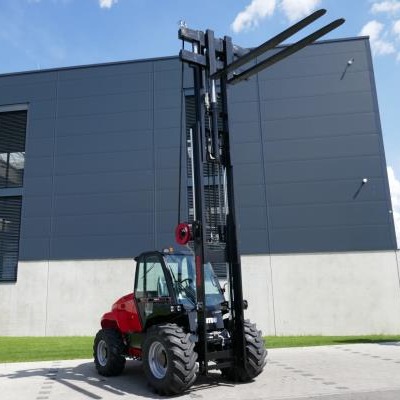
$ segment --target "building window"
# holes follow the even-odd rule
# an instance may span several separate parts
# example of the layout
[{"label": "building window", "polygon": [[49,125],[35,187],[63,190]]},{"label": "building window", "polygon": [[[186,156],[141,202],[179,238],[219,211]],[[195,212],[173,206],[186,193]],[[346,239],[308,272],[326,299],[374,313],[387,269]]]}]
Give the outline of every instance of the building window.
[{"label": "building window", "polygon": [[0,112],[0,188],[9,188],[22,187],[23,181],[24,164],[25,158],[25,142],[26,130],[27,110],[20,110],[22,111]]},{"label": "building window", "polygon": [[17,277],[17,270],[19,246],[20,220],[22,197],[20,196],[13,197],[0,197],[0,281],[16,281]]},{"label": "building window", "polygon": [[15,282],[17,277],[21,216],[22,192],[25,158],[25,145],[27,114],[26,106],[12,106],[0,107],[0,282]]}]

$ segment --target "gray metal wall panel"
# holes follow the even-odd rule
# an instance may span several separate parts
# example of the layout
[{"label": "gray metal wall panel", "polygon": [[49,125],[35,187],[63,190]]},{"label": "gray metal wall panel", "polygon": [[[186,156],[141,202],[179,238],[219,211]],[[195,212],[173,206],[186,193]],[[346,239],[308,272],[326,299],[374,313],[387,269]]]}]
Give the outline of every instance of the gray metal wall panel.
[{"label": "gray metal wall panel", "polygon": [[104,133],[126,131],[134,132],[146,130],[152,130],[152,112],[145,110],[134,111],[110,114],[99,114],[94,117],[92,115],[78,116],[73,116],[58,118],[57,131],[57,135],[61,136]]},{"label": "gray metal wall panel", "polygon": [[365,225],[384,225],[387,221],[388,212],[384,202],[362,202],[344,203],[318,204],[314,202],[300,205],[274,206],[270,206],[270,229],[291,228],[296,229],[300,228],[348,226]]},{"label": "gray metal wall panel", "polygon": [[163,128],[154,130],[154,143],[155,147],[161,149],[175,147],[175,148],[179,147],[180,141],[179,132],[179,128],[174,127],[170,128]]},{"label": "gray metal wall panel", "polygon": [[29,107],[30,118],[35,119],[48,119],[55,118],[57,105],[56,104],[55,97],[54,99],[46,100],[34,101],[30,102]]},{"label": "gray metal wall panel", "polygon": [[180,132],[179,131],[179,118],[180,110],[181,109],[177,108],[172,109],[154,109],[154,129],[161,129],[176,128],[176,133]]},{"label": "gray metal wall panel", "polygon": [[384,184],[382,178],[371,178],[368,185],[362,185],[359,179],[337,180],[334,184],[329,180],[325,181],[278,183],[269,185],[269,206],[309,204],[315,203],[319,204],[348,202],[373,201],[385,201],[386,197],[384,193]]},{"label": "gray metal wall panel", "polygon": [[[179,107],[180,112],[180,99],[181,91],[172,89],[164,90],[159,90],[158,91],[156,87],[154,94],[154,109],[168,109],[175,108]],[[180,85],[180,82],[177,84]]]},{"label": "gray metal wall panel", "polygon": [[103,213],[86,215],[77,215],[57,216],[54,220],[54,228],[53,233],[55,237],[68,236],[92,236],[96,235],[109,237],[111,241],[114,235],[131,234],[152,234],[152,212],[137,212],[123,213],[116,210],[108,209],[107,213]]},{"label": "gray metal wall panel", "polygon": [[[146,243],[147,247],[153,243],[154,229],[153,200],[154,162],[153,139],[153,63],[147,62],[89,68],[81,71],[63,71],[60,75],[60,87],[58,103],[58,124],[57,129],[55,174],[56,178],[51,257],[57,259],[62,258],[69,252],[72,258],[132,257],[141,250],[140,245]],[[73,250],[67,250],[79,235],[82,244]]]},{"label": "gray metal wall panel", "polygon": [[128,152],[123,152],[89,153],[76,155],[72,154],[64,156],[58,156],[56,161],[55,172],[56,175],[78,174],[99,174],[107,172],[115,172],[122,171],[127,172],[132,171],[147,170],[152,168],[153,164],[153,156],[152,151],[146,150],[135,150]]},{"label": "gray metal wall panel", "polygon": [[5,101],[10,104],[15,103],[28,103],[28,115],[26,139],[26,146],[23,199],[20,237],[20,259],[34,259],[45,260],[49,259],[49,246],[51,234],[51,213],[53,181],[52,176],[54,141],[55,113],[55,107],[57,76],[57,72],[47,72],[28,75],[18,75],[11,80],[11,76],[1,80],[0,86],[6,85],[7,90],[0,91],[7,99],[2,97],[0,101]]},{"label": "gray metal wall panel", "polygon": [[309,160],[329,158],[344,158],[349,157],[353,158],[364,156],[379,156],[379,138],[377,134],[351,135],[331,137],[296,139],[280,141],[272,141],[264,143],[264,152],[268,163],[279,162],[286,161]]},{"label": "gray metal wall panel", "polygon": [[139,171],[127,172],[123,171],[116,173],[88,174],[70,175],[58,176],[55,182],[55,188],[57,195],[71,195],[111,193],[119,193],[135,191],[149,190],[153,190],[154,172],[149,170],[147,171]]},{"label": "gray metal wall panel", "polygon": [[50,260],[49,243],[49,237],[32,237],[26,234],[21,225],[20,241],[19,256],[19,260]]},{"label": "gray metal wall panel", "polygon": [[[238,165],[234,168],[235,174],[235,183],[237,186],[246,185],[264,185],[264,179],[263,168],[262,163],[251,163],[247,164]],[[251,196],[251,193],[248,193],[248,196]]]},{"label": "gray metal wall panel", "polygon": [[[308,117],[322,115],[329,115],[334,114],[339,115],[351,113],[364,113],[373,111],[373,100],[370,91],[364,91],[360,92],[349,92],[345,95],[336,93],[327,95],[315,96],[300,98],[284,98],[268,101],[261,102],[261,117],[263,121],[268,120]],[[245,109],[249,108],[246,104]]]},{"label": "gray metal wall panel", "polygon": [[51,218],[46,216],[46,217],[41,216],[39,217],[28,217],[24,216],[24,229],[23,233],[25,237],[35,238],[38,237],[49,237],[51,233]]},{"label": "gray metal wall panel", "polygon": [[329,43],[325,43],[309,47],[306,52],[302,51],[284,60],[259,74],[260,80],[277,79],[284,79],[298,77],[336,74],[340,78],[346,67],[348,61],[354,58],[354,63],[348,71],[350,73],[357,73],[361,71],[369,70],[369,63],[368,56],[365,50],[365,44],[362,40],[349,41],[336,44],[342,47],[342,52],[328,52]]},{"label": "gray metal wall panel", "polygon": [[[52,157],[54,152],[54,136],[54,123],[53,128],[52,136],[46,137],[29,137],[26,146],[28,152],[29,152],[28,156],[28,160],[35,159],[41,157]],[[27,167],[28,170],[33,167]]]},{"label": "gray metal wall panel", "polygon": [[[36,119],[31,116],[31,112],[29,109],[28,116],[29,124],[27,134],[26,143],[26,147],[29,152],[29,141],[33,141],[33,142],[42,138],[54,139],[55,121],[54,117],[46,119]],[[29,157],[29,154],[26,155]]]},{"label": "gray metal wall panel", "polygon": [[153,138],[151,130],[145,131],[127,131],[108,133],[107,132],[98,134],[88,134],[84,141],[82,140],[81,135],[76,135],[62,136],[57,138],[56,147],[56,153],[60,156],[86,154],[126,152],[129,151],[145,151],[152,148]]},{"label": "gray metal wall panel", "polygon": [[357,92],[362,91],[371,90],[370,75],[368,70],[357,72],[351,70],[343,76],[343,79],[337,79],[341,77],[340,72],[330,74],[318,75],[281,79],[273,79],[260,81],[260,97],[262,101],[277,99],[286,97],[290,97],[294,98],[298,97],[302,98],[312,96],[317,96],[329,94],[338,94],[352,91]]},{"label": "gray metal wall panel", "polygon": [[[263,252],[330,251],[386,249],[394,246],[393,238],[390,233],[382,234],[383,226],[390,232],[393,226],[388,198],[384,188],[387,183],[386,171],[382,169],[383,153],[377,105],[374,99],[371,78],[372,71],[365,40],[355,40],[319,44],[312,46],[263,72],[248,82],[230,89],[230,110],[238,210],[241,238],[254,237],[250,221],[263,217],[259,207],[265,208],[267,238],[263,248]],[[246,254],[251,245],[242,240],[241,251]],[[302,230],[313,239],[297,238]],[[366,185],[360,187],[363,178],[370,179]],[[349,59],[355,59],[351,67],[346,67]],[[342,237],[340,229],[347,232]]]},{"label": "gray metal wall panel", "polygon": [[[57,81],[58,71],[37,71],[30,73],[22,73],[2,75],[0,81],[0,87],[15,86],[15,87],[28,85],[37,85],[44,84],[48,82],[52,82]],[[24,93],[22,97],[27,97]]]},{"label": "gray metal wall panel", "polygon": [[59,99],[57,114],[59,118],[70,116],[90,115],[93,117],[98,114],[110,114],[115,113],[117,114],[132,111],[150,110],[152,106],[152,93],[147,90],[139,92],[132,92],[136,95],[134,97],[131,92],[114,94],[105,94],[101,96],[85,97],[65,99]]},{"label": "gray metal wall panel", "polygon": [[154,193],[150,190],[139,190],[141,191],[127,192],[104,193],[68,195],[60,195],[55,198],[54,208],[57,216],[70,216],[73,209],[73,215],[102,215],[108,213],[113,210],[120,213],[129,213],[133,211],[140,213],[144,213],[149,212],[149,204],[152,204],[154,200]]},{"label": "gray metal wall panel", "polygon": [[253,123],[254,121],[258,121],[260,117],[259,112],[259,103],[256,101],[246,101],[246,99],[243,95],[240,102],[230,102],[229,110],[230,122],[233,126],[237,123]]},{"label": "gray metal wall panel", "polygon": [[52,196],[32,196],[24,195],[24,207],[22,210],[22,217],[44,217],[44,218],[49,216],[49,211],[52,206]]},{"label": "gray metal wall panel", "polygon": [[34,157],[29,158],[25,165],[24,177],[24,181],[28,181],[32,178],[39,177],[52,177],[53,173],[53,165],[54,161],[52,156],[49,157],[43,156],[39,157]]},{"label": "gray metal wall panel", "polygon": [[56,95],[56,87],[53,80],[49,81],[23,84],[15,84],[1,85],[0,96],[0,104],[11,104],[20,103],[22,99],[29,99],[30,102],[35,101],[41,101],[50,99],[54,99]]},{"label": "gray metal wall panel", "polygon": [[365,157],[341,158],[340,163],[333,159],[326,159],[291,161],[287,161],[270,163],[266,169],[267,183],[291,182],[322,181],[328,180],[349,179],[351,178],[360,180],[366,177],[382,177],[382,173],[379,156],[367,156]]},{"label": "gray metal wall panel", "polygon": [[232,147],[232,151],[235,162],[235,165],[245,164],[249,164],[253,163],[257,160],[262,160],[262,146],[258,140],[254,142],[243,142],[236,144],[235,142]]},{"label": "gray metal wall panel", "polygon": [[297,139],[309,137],[321,137],[325,136],[330,137],[340,135],[351,135],[371,133],[378,133],[378,128],[375,119],[375,113],[371,110],[370,112],[350,114],[342,114],[339,119],[336,115],[321,115],[317,118],[314,116],[292,119],[283,119],[264,121],[262,123],[263,132],[266,132],[265,141],[281,140],[286,139]]},{"label": "gray metal wall panel", "polygon": [[[386,224],[379,226],[367,226],[369,225],[338,227],[316,227],[293,229],[284,229],[277,231],[270,237],[272,251],[279,253],[294,252],[302,252],[329,251],[333,252],[340,251],[349,251],[351,243],[351,248],[359,250],[372,250],[378,248],[382,250],[388,249],[392,249],[392,243],[391,234]],[[369,242],[365,237],[374,237],[374,243]]]},{"label": "gray metal wall panel", "polygon": [[[0,104],[29,103],[23,214],[21,229],[21,259],[64,259],[132,257],[142,250],[173,245],[173,230],[177,220],[180,127],[181,67],[178,59],[164,59],[84,67],[0,77]],[[393,219],[388,213],[387,177],[383,167],[384,159],[370,58],[365,40],[356,39],[314,45],[251,79],[230,89],[230,114],[241,252],[245,254],[276,252],[369,250],[393,248]],[[191,68],[184,68],[184,85],[191,94]],[[182,195],[182,220],[187,213],[186,198]],[[365,176],[370,181],[360,189],[361,181]],[[352,58],[355,63],[346,70],[347,61]]]},{"label": "gray metal wall panel", "polygon": [[87,259],[133,258],[142,249],[153,247],[154,238],[154,234],[149,234],[139,233],[141,234],[102,235],[80,235],[56,237],[52,239],[52,249],[51,258],[60,260]]},{"label": "gray metal wall panel", "polygon": [[[242,228],[240,223],[238,224],[240,233],[239,238],[239,246],[242,254],[265,254],[269,252],[269,238],[266,229],[262,229],[256,230],[254,229],[246,230]],[[241,214],[239,212],[239,219],[241,218]]]},{"label": "gray metal wall panel", "polygon": [[[99,65],[91,65],[84,67],[61,69],[59,79],[60,81],[75,80],[82,80],[103,79],[114,76],[119,76],[123,78],[135,74],[151,73],[153,70],[153,61],[149,60],[139,61],[115,63]],[[111,88],[114,85],[110,84]]]},{"label": "gray metal wall panel", "polygon": [[[25,180],[24,178],[24,187],[23,194],[29,196],[42,196],[46,195],[47,196],[52,196],[53,188],[53,181],[52,176],[47,176],[43,177],[29,177]],[[23,220],[22,225],[23,227]],[[48,211],[51,212],[51,210]]]},{"label": "gray metal wall panel", "polygon": [[142,92],[147,91],[151,88],[153,76],[152,77],[151,71],[141,72],[136,72],[134,68],[130,67],[130,73],[122,75],[117,73],[110,75],[108,72],[106,76],[95,76],[91,75],[90,79],[76,76],[75,79],[65,79],[65,72],[62,76],[57,88],[58,94],[61,98],[66,100],[72,98],[102,96],[108,95],[123,94],[134,92]]},{"label": "gray metal wall panel", "polygon": [[[58,121],[56,142],[54,228],[51,257],[58,258],[67,253],[61,240],[65,239],[66,246],[73,243],[74,230],[78,226],[82,227],[78,233],[87,248],[74,250],[77,257],[102,256],[106,251],[97,251],[97,247],[107,239],[108,257],[133,256],[142,250],[154,248],[158,235],[174,231],[170,227],[171,215],[175,214],[174,225],[176,221],[176,202],[171,206],[165,201],[171,197],[170,191],[176,192],[177,186],[171,184],[177,177],[178,159],[171,156],[178,153],[179,127],[180,74],[176,68],[177,64],[175,59],[172,64],[168,61],[157,66],[147,63],[144,67],[139,63],[123,66],[121,71],[118,66],[105,66],[103,71],[96,67],[93,75],[84,70],[81,78],[77,71],[61,73],[58,106]],[[155,144],[155,138],[158,134],[170,136],[169,140]],[[116,83],[115,73],[124,84]],[[90,207],[91,201],[96,202],[96,206]]]},{"label": "gray metal wall panel", "polygon": [[254,123],[254,121],[243,122],[239,121],[239,122],[232,123],[230,130],[232,136],[233,152],[235,151],[235,145],[248,142],[256,142],[261,140],[260,127],[260,121],[257,119]]},{"label": "gray metal wall panel", "polygon": [[265,206],[265,186],[261,184],[253,185],[239,185],[238,186],[235,192],[235,199],[239,209],[246,207],[256,207]]}]

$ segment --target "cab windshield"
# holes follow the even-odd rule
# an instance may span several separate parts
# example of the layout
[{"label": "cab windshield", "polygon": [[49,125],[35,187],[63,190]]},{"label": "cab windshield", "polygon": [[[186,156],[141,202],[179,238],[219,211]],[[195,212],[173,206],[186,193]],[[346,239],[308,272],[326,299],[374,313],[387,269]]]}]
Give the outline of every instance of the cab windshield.
[{"label": "cab windshield", "polygon": [[[193,255],[185,255],[169,254],[164,257],[166,265],[170,272],[174,288],[178,300],[180,304],[196,305],[196,275],[194,257]],[[210,263],[206,263],[204,266],[206,306],[211,306],[219,304],[225,300],[217,277],[216,276]]]}]

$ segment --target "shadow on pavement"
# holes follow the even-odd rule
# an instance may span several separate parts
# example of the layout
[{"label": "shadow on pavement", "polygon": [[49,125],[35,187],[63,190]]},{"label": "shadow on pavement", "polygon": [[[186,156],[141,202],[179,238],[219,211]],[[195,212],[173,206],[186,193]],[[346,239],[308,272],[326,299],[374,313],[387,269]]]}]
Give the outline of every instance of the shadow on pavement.
[{"label": "shadow on pavement", "polygon": [[[46,368],[18,370],[13,373],[0,375],[1,378],[16,379],[21,379],[35,377],[43,377],[44,381],[55,381],[59,384],[64,386],[85,396],[89,399],[101,400],[107,394],[119,395],[123,396],[130,394],[150,398],[169,398],[165,396],[158,396],[148,384],[144,375],[141,362],[128,360],[124,371],[119,377],[105,377],[98,375],[93,362],[87,362],[74,367],[53,366]],[[211,373],[208,377],[200,376],[187,393],[193,393],[200,390],[204,390],[208,388],[232,386],[233,385],[222,380],[219,373]],[[194,395],[190,397],[198,397]]]}]

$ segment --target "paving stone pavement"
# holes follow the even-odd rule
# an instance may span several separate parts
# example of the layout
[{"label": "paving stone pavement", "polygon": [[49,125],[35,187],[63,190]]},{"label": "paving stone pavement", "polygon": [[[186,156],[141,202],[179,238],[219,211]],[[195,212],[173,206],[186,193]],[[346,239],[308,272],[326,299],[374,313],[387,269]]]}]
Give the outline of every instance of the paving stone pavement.
[{"label": "paving stone pavement", "polygon": [[[217,372],[207,378],[200,377],[191,390],[180,397],[182,399],[245,400],[311,399],[318,400],[400,400],[400,343],[384,343],[382,344],[362,344],[299,348],[275,349],[269,350],[268,365],[264,371],[254,382],[245,384],[235,384],[222,380]],[[107,378],[99,376],[96,371],[92,360],[70,360],[60,361],[0,364],[0,400],[74,400],[91,399],[97,400],[161,398],[147,385],[140,362],[128,361],[124,373],[118,377]]]}]

